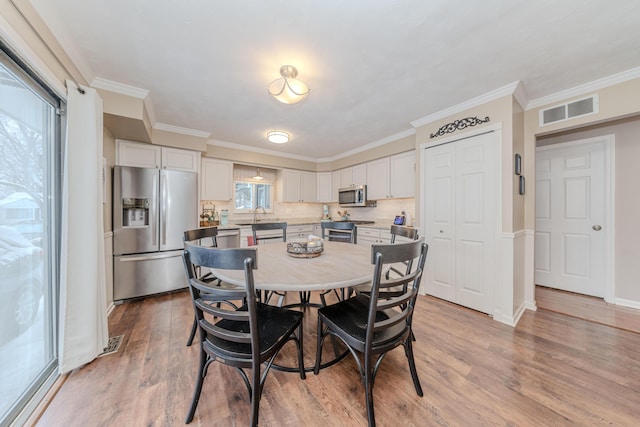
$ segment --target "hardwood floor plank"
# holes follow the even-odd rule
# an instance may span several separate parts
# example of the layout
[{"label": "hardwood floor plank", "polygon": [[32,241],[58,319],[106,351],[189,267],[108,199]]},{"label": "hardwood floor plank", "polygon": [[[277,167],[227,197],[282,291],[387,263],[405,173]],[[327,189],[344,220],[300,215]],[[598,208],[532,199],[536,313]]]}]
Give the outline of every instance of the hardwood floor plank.
[{"label": "hardwood floor plank", "polygon": [[536,303],[538,308],[593,322],[626,330],[633,332],[640,333],[640,310],[606,303],[603,299],[554,289],[537,285],[535,291]]},{"label": "hardwood floor plank", "polygon": [[[603,424],[635,426],[640,418],[640,334],[544,310],[525,312],[516,329],[493,321],[489,316],[430,297],[420,297],[414,317],[416,364],[425,396],[416,396],[403,350],[397,349],[387,355],[379,371],[374,388],[376,419],[379,426],[491,426],[590,425]],[[36,425],[44,426],[178,426],[183,424],[192,396],[198,361],[198,341],[191,348],[185,345],[193,317],[189,293],[182,292],[126,303],[116,307],[110,318],[111,335],[125,335],[119,352],[99,358],[70,374]],[[298,374],[272,370],[265,383],[260,410],[260,426],[367,426],[364,392],[355,363],[350,357],[301,381]],[[214,362],[209,369],[192,426],[241,426],[249,424],[249,400],[247,391],[238,374],[229,367]],[[312,364],[315,356],[315,313],[310,309],[305,315],[305,361]],[[286,362],[295,351],[292,344],[282,357]]]}]

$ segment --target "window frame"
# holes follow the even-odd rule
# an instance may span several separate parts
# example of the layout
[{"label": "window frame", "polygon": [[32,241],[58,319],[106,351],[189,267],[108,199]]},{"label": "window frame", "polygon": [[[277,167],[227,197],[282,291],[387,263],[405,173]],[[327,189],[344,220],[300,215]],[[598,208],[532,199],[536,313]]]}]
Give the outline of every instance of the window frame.
[{"label": "window frame", "polygon": [[[274,194],[275,186],[270,182],[259,182],[248,180],[233,180],[233,212],[238,214],[245,213],[254,213],[257,208],[262,205],[257,205],[258,194],[257,196],[258,186],[263,185],[270,187],[269,196],[269,207],[263,207],[266,213],[273,213],[274,209],[274,203],[275,199]],[[251,186],[251,191],[252,195],[251,200],[252,204],[252,208],[238,208],[236,203],[237,199],[237,184],[247,184]]]},{"label": "window frame", "polygon": [[[0,39],[0,63],[15,79],[20,81],[44,102],[50,105],[54,110],[48,129],[52,143],[45,146],[44,151],[46,155],[45,171],[46,175],[42,193],[46,192],[45,205],[48,211],[43,219],[43,233],[49,233],[46,242],[46,251],[50,255],[45,258],[45,278],[49,281],[44,290],[48,295],[44,309],[51,322],[50,341],[51,359],[46,362],[43,368],[30,385],[5,413],[0,415],[0,424],[7,422],[18,425],[24,422],[37,407],[59,376],[58,317],[60,302],[61,219],[62,215],[62,184],[64,141],[66,137],[66,103],[31,67],[12,51],[13,50]],[[40,217],[44,216],[45,212],[39,212]]]}]

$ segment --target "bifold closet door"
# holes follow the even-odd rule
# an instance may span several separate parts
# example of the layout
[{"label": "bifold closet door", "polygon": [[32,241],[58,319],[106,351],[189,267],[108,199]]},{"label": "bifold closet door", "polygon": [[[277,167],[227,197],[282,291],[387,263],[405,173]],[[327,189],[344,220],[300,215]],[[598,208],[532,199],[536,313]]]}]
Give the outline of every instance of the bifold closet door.
[{"label": "bifold closet door", "polygon": [[487,313],[493,313],[494,263],[495,219],[498,215],[496,203],[497,192],[495,163],[495,133],[488,133],[426,149],[424,198],[425,196],[425,233],[431,249],[426,272],[426,290],[428,294]]}]

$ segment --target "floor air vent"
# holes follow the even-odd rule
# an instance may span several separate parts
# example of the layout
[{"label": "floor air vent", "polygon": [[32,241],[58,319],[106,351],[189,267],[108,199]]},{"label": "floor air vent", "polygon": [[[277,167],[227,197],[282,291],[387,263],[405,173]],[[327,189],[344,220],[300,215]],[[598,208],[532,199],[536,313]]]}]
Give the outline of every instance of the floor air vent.
[{"label": "floor air vent", "polygon": [[124,335],[120,335],[118,336],[112,337],[109,339],[107,347],[104,348],[103,353],[102,353],[97,357],[101,357],[110,354],[115,353],[118,351],[123,338],[124,338]]},{"label": "floor air vent", "polygon": [[598,112],[598,95],[596,94],[589,97],[577,100],[564,104],[555,106],[547,109],[541,110],[539,114],[540,126],[543,126],[587,115],[593,114]]}]

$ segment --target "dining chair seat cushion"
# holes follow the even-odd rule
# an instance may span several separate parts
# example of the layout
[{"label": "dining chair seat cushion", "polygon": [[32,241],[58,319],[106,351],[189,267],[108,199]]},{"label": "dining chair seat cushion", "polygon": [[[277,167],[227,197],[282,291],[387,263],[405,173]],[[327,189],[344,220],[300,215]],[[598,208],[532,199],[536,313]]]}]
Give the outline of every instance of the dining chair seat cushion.
[{"label": "dining chair seat cushion", "polygon": [[[367,322],[369,312],[370,298],[365,295],[360,294],[353,297],[329,306],[323,307],[318,310],[318,315],[322,317],[322,321],[326,324],[330,326],[333,331],[349,345],[361,352],[364,351]],[[378,349],[383,348],[386,343],[395,343],[399,337],[410,332],[404,321],[374,333],[373,334],[372,345],[374,349]],[[393,308],[376,312],[376,322],[384,321],[394,316],[396,312]]]},{"label": "dining chair seat cushion", "polygon": [[[299,325],[299,321],[303,316],[302,312],[287,309],[257,302],[257,316],[260,322],[259,326],[260,348],[261,360],[264,356],[268,357],[277,350],[277,344],[282,342],[283,338],[291,335]],[[209,334],[204,346],[205,351],[213,357],[218,356],[223,358],[244,359],[250,360],[252,356],[250,343],[240,343],[220,338]],[[224,319],[214,324],[226,329],[249,334],[249,322]],[[243,305],[237,311],[247,311],[247,306]]]}]

